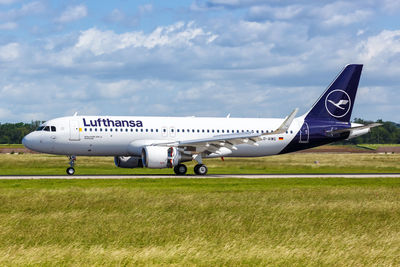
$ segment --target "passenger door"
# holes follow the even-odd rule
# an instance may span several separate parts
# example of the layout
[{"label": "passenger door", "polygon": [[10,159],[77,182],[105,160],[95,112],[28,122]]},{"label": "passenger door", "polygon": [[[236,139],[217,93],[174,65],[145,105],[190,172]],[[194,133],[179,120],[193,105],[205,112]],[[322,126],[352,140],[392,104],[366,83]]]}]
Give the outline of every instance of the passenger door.
[{"label": "passenger door", "polygon": [[80,136],[79,121],[74,119],[75,120],[70,120],[70,136],[69,140],[72,141],[78,141],[80,140]]}]

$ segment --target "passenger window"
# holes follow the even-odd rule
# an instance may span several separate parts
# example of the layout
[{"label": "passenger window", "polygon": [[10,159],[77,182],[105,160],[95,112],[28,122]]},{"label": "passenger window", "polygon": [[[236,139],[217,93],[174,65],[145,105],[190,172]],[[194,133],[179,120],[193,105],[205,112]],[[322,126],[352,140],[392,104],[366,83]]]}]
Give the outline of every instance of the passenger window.
[{"label": "passenger window", "polygon": [[92,128],[88,129],[91,131],[92,131]]},{"label": "passenger window", "polygon": [[197,130],[198,134],[200,131],[198,128]]},{"label": "passenger window", "polygon": [[183,130],[182,128],[182,132],[185,132],[184,128]]},{"label": "passenger window", "polygon": [[128,132],[128,129],[126,127],[125,131]]},{"label": "passenger window", "polygon": [[56,127],[55,126],[51,126],[51,130],[52,132],[56,132]]},{"label": "passenger window", "polygon": [[212,129],[212,133],[214,133],[214,129]]},{"label": "passenger window", "polygon": [[110,128],[110,132],[112,132],[112,128]]},{"label": "passenger window", "polygon": [[224,130],[222,130],[222,133],[224,133]]},{"label": "passenger window", "polygon": [[85,128],[84,130],[86,133],[87,129],[87,128]]},{"label": "passenger window", "polygon": [[97,132],[97,128],[95,128],[96,133]]}]

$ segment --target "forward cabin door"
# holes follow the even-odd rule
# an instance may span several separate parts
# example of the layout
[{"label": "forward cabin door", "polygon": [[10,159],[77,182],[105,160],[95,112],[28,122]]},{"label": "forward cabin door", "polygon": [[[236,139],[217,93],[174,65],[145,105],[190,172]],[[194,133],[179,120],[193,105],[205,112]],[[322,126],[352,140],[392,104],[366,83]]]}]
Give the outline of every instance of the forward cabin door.
[{"label": "forward cabin door", "polygon": [[70,121],[70,141],[78,141],[80,140],[80,136],[79,121],[75,119],[71,120]]}]

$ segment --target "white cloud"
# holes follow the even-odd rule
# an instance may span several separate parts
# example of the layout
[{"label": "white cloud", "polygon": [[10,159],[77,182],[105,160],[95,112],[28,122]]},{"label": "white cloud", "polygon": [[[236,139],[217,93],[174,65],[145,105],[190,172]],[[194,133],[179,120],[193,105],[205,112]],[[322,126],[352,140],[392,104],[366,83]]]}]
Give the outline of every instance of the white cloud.
[{"label": "white cloud", "polygon": [[0,46],[0,61],[12,61],[18,58],[20,54],[20,45],[17,43],[9,43],[9,44],[2,46]]},{"label": "white cloud", "polygon": [[360,55],[361,59],[369,61],[377,61],[386,62],[395,56],[398,58],[400,55],[400,30],[396,30],[392,31],[388,30],[384,30],[377,35],[368,37],[367,41],[362,41],[358,48],[361,53]]},{"label": "white cloud", "polygon": [[348,25],[362,21],[364,21],[372,15],[372,12],[368,10],[355,10],[354,12],[350,12],[343,14],[337,14],[337,13],[327,17],[323,22],[325,24],[329,26],[344,26]]},{"label": "white cloud", "polygon": [[196,38],[202,37],[206,37],[206,43],[212,42],[217,36],[207,32],[206,32],[201,28],[195,27],[193,23],[187,24],[180,22],[173,25],[164,27],[158,27],[152,32],[148,34],[144,34],[143,32],[130,32],[119,34],[112,31],[102,31],[94,28],[84,31],[82,31],[75,48],[81,50],[89,50],[95,55],[99,55],[106,54],[130,47],[143,47],[149,49],[159,46],[191,46]]},{"label": "white cloud", "polygon": [[304,8],[301,6],[297,5],[293,5],[282,7],[273,7],[265,5],[261,5],[263,6],[254,6],[250,7],[248,15],[251,19],[256,19],[254,20],[261,19],[271,18],[280,19],[292,19],[298,15],[302,12]]},{"label": "white cloud", "polygon": [[13,30],[17,28],[18,26],[18,24],[14,22],[5,22],[7,23],[0,24],[0,30]]},{"label": "white cloud", "polygon": [[88,12],[87,11],[87,7],[84,5],[79,5],[75,6],[69,7],[60,15],[60,17],[55,20],[58,22],[63,23],[75,21],[83,18],[87,16]]},{"label": "white cloud", "polygon": [[5,20],[12,21],[28,16],[37,15],[41,14],[46,11],[46,8],[44,4],[40,2],[35,1],[23,5],[19,8],[14,8],[7,11],[0,12],[0,19]]}]

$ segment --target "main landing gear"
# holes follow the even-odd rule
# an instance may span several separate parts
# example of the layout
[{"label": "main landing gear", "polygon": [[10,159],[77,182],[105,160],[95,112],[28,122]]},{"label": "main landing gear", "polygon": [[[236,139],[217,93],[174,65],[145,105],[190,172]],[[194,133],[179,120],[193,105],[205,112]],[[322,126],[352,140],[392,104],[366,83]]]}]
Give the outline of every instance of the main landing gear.
[{"label": "main landing gear", "polygon": [[198,175],[206,175],[208,171],[208,167],[207,169],[206,165],[202,164],[197,164],[194,168],[194,172]]},{"label": "main landing gear", "polygon": [[[203,164],[197,164],[194,168],[194,170],[195,174],[200,175],[206,175],[208,170],[208,168]],[[178,165],[174,167],[174,170],[175,174],[180,175],[185,175],[187,171],[187,169],[186,165],[182,164],[178,164]]]},{"label": "main landing gear", "polygon": [[72,175],[76,172],[75,171],[74,167],[76,159],[76,156],[69,156],[70,162],[69,160],[70,167],[67,168],[66,171],[68,175]]}]

